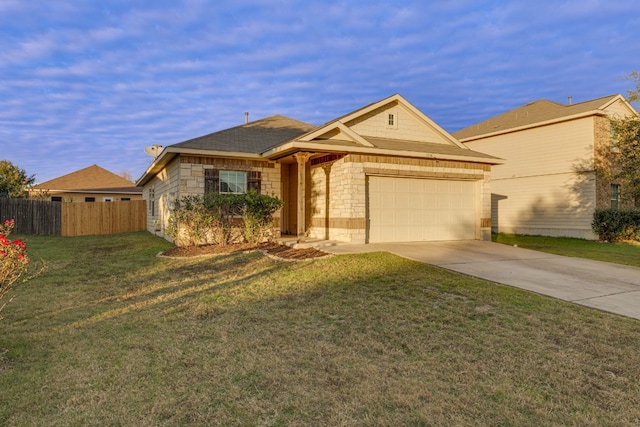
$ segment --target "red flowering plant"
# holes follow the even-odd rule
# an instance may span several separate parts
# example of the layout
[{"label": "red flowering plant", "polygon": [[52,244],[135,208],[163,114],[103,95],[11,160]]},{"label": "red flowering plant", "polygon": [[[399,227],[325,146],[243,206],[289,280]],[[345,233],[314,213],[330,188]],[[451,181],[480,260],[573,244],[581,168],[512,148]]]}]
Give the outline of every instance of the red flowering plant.
[{"label": "red flowering plant", "polygon": [[[42,269],[34,274],[30,274],[29,267],[30,260],[27,254],[27,245],[20,239],[11,240],[9,236],[13,229],[15,224],[14,220],[6,220],[0,224],[0,300],[16,285],[36,276]],[[0,311],[5,307],[2,304]]]}]

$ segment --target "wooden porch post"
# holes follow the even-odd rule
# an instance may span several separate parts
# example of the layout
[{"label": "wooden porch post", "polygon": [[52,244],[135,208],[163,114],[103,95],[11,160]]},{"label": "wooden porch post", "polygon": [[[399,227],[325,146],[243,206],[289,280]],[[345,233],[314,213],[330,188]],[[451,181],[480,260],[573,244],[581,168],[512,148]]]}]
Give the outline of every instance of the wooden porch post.
[{"label": "wooden porch post", "polygon": [[304,242],[306,229],[306,217],[305,213],[306,199],[306,162],[311,157],[311,153],[307,153],[299,152],[294,155],[298,166],[298,183],[297,190],[298,188],[297,207],[297,235],[299,243]]}]

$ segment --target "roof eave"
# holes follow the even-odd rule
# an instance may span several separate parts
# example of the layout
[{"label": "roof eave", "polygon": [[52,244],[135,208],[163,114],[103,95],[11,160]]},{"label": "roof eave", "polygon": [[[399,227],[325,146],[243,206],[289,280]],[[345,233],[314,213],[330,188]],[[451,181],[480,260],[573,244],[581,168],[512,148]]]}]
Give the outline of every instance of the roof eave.
[{"label": "roof eave", "polygon": [[502,130],[477,135],[459,139],[460,142],[465,143],[475,140],[511,133],[533,128],[546,126],[557,123],[579,119],[592,116],[607,116],[606,112],[599,110],[592,110],[586,112],[539,122]]},{"label": "roof eave", "polygon": [[172,160],[179,155],[190,155],[216,157],[247,159],[263,159],[259,153],[243,152],[236,152],[216,150],[206,149],[182,148],[168,145],[147,169],[143,175],[135,182],[136,186],[144,186]]},{"label": "roof eave", "polygon": [[124,190],[111,191],[108,189],[50,189],[46,190],[38,189],[34,191],[42,192],[46,192],[50,194],[74,193],[78,193],[82,194],[86,193],[105,194],[116,194],[137,195],[141,195],[141,190],[124,191]]},{"label": "roof eave", "polygon": [[277,160],[288,156],[300,151],[313,152],[326,152],[350,154],[369,154],[427,159],[443,160],[462,161],[495,165],[502,164],[506,161],[500,158],[490,157],[465,156],[461,155],[411,151],[403,150],[393,150],[370,147],[348,147],[318,143],[314,143],[297,141],[293,141],[274,148],[264,153],[263,156],[271,160]]}]

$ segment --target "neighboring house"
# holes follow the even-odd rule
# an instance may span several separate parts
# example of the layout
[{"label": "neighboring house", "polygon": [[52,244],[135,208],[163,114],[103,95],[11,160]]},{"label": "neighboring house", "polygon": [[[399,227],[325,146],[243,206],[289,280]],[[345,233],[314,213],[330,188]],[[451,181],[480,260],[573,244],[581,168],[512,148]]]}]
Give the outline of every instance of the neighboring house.
[{"label": "neighboring house", "polygon": [[88,167],[36,185],[29,190],[29,196],[46,198],[53,201],[68,202],[104,202],[142,200],[142,188],[136,187],[134,183],[99,166],[93,165]]},{"label": "neighboring house", "polygon": [[596,173],[597,156],[609,150],[615,150],[615,140],[610,129],[610,118],[619,118],[637,113],[621,95],[613,95],[585,102],[565,105],[545,100],[535,101],[453,133],[456,138],[468,147],[505,159],[505,163],[492,169],[492,231],[508,233],[575,237],[592,239],[596,238],[591,228],[594,209],[599,208],[617,207],[621,183],[608,181]]},{"label": "neighboring house", "polygon": [[306,237],[358,243],[439,240],[490,239],[490,166],[503,162],[498,158],[470,150],[399,95],[392,95],[318,127],[282,116],[270,117],[165,147],[136,184],[145,188],[143,194],[148,206],[148,229],[164,235],[173,202],[186,195],[201,195],[211,191],[240,193],[253,188],[263,193],[280,197],[285,202],[278,219],[282,233],[297,235],[300,241]]}]

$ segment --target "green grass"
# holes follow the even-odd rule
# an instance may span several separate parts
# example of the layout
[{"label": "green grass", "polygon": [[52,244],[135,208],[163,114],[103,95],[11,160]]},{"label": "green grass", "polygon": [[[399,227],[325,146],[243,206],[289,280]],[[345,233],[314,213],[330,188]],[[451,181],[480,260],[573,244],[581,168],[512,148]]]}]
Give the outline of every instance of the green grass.
[{"label": "green grass", "polygon": [[492,235],[492,240],[496,242],[511,245],[517,245],[520,247],[560,255],[590,259],[640,267],[640,245],[636,244],[613,244],[583,239],[522,235],[500,233]]},{"label": "green grass", "polygon": [[17,289],[0,322],[0,348],[7,349],[0,359],[0,425],[17,426],[117,425],[332,426],[458,426],[514,425],[523,426],[611,426],[640,424],[640,322],[478,280],[384,253],[341,256],[300,263],[277,262],[254,252],[195,259],[164,259],[153,256],[169,245],[145,232],[106,237],[64,238],[27,237],[32,256],[46,259],[50,268],[39,278]]}]

